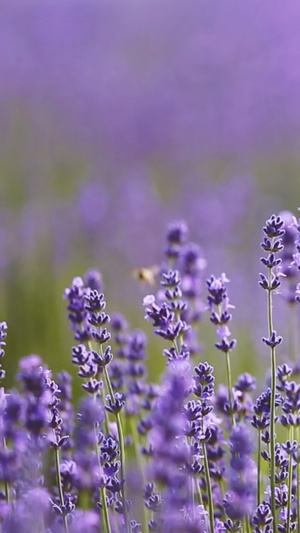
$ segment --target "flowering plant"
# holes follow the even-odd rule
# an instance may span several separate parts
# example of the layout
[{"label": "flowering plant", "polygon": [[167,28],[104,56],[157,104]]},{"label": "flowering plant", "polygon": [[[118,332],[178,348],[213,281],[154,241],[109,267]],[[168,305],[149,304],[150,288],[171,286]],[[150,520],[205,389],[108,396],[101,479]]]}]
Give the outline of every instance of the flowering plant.
[{"label": "flowering plant", "polygon": [[[282,293],[294,314],[299,300],[300,286],[297,282],[300,266],[300,222],[285,214],[267,219],[261,246],[266,254],[261,260],[267,274],[260,274],[260,285],[267,293],[268,333],[262,340],[270,351],[270,378],[266,389],[257,392],[256,379],[248,373],[240,375],[236,383],[232,384],[230,361],[237,344],[229,327],[234,307],[229,300],[227,275],[211,276],[203,283],[206,263],[198,246],[187,241],[187,227],[182,221],[168,227],[166,248],[160,270],[160,290],[144,297],[145,318],[153,324],[154,333],[163,339],[166,368],[161,384],[149,383],[146,370],[147,338],[143,331],[132,331],[122,315],[108,316],[100,272],[90,270],[83,279],[77,276],[65,293],[68,315],[76,342],[72,350],[72,362],[77,367],[84,395],[77,408],[72,402],[71,376],[64,371],[54,378],[39,356],[31,355],[20,360],[17,378],[19,388],[10,390],[0,389],[0,528],[2,533],[25,532],[93,532],[116,533],[161,532],[184,533],[300,531],[300,385],[294,380],[299,371],[297,338],[291,344],[291,362],[277,366],[276,348],[282,341],[273,326],[273,296],[283,284]],[[216,327],[217,341],[214,345],[224,360],[226,383],[215,390],[214,368],[204,361],[197,335],[197,324],[203,319],[205,310],[209,311],[211,323]],[[5,355],[7,325],[0,323],[0,358]],[[284,440],[277,438],[276,427],[280,424],[284,429]],[[6,376],[0,364],[0,379]]]}]

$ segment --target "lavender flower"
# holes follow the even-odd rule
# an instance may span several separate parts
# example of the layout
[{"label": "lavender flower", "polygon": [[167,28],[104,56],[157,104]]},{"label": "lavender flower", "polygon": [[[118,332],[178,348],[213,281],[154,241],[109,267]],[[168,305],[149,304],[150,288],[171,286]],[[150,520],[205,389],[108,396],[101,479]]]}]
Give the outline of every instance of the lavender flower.
[{"label": "lavender flower", "polygon": [[174,343],[178,352],[179,348],[176,342],[179,341],[181,347],[181,339],[183,339],[189,329],[189,327],[185,321],[181,319],[181,314],[186,308],[186,303],[181,299],[182,295],[180,287],[181,282],[177,271],[170,270],[166,273],[162,273],[161,285],[166,288],[164,293],[165,299],[161,305],[157,305],[155,302],[155,298],[150,295],[144,298],[144,304],[146,307],[146,314],[145,318],[153,321],[153,325],[155,328],[155,334],[165,339]]},{"label": "lavender flower", "polygon": [[[173,225],[168,232],[167,256],[172,269],[161,268],[161,287],[157,294],[145,296],[146,318],[154,324],[154,334],[166,343],[162,350],[166,366],[161,383],[150,383],[147,374],[148,338],[142,330],[132,330],[123,315],[108,315],[104,294],[98,290],[102,283],[100,273],[90,271],[84,280],[76,277],[65,293],[71,327],[78,342],[72,349],[72,362],[81,380],[83,397],[77,407],[72,396],[72,377],[63,371],[56,378],[38,355],[30,355],[20,360],[17,377],[18,389],[0,389],[0,528],[3,533],[38,530],[54,533],[76,533],[85,528],[87,532],[162,533],[200,533],[252,531],[262,533],[296,531],[300,522],[300,421],[299,414],[300,388],[295,378],[295,370],[284,361],[275,368],[275,350],[283,341],[272,326],[272,295],[281,285],[280,257],[282,253],[283,221],[274,215],[266,222],[262,247],[268,254],[261,262],[267,269],[267,276],[261,273],[260,284],[268,296],[268,333],[262,340],[271,352],[271,386],[261,392],[259,381],[248,372],[241,372],[232,388],[229,357],[235,346],[229,327],[232,318],[225,274],[207,279],[209,319],[217,328],[217,350],[225,354],[227,366],[227,386],[220,383],[215,393],[216,376],[212,365],[204,360],[192,365],[192,358],[197,352],[192,341],[198,321],[196,302],[201,300],[203,258],[199,248],[186,242],[186,226],[182,223]],[[0,325],[0,349],[3,357],[6,335],[6,322]],[[282,439],[275,434],[275,423],[281,424]],[[269,479],[263,476],[264,469],[269,471]],[[256,387],[260,392],[253,401]]]},{"label": "lavender flower", "polygon": [[[6,322],[1,322],[0,325],[0,356],[1,360],[4,356],[5,355],[5,351],[3,347],[6,346],[6,342],[5,340],[7,336],[6,329],[7,331],[7,326]],[[4,379],[5,375],[5,371],[6,370],[2,369],[2,364],[0,364],[0,379]]]},{"label": "lavender flower", "polygon": [[230,437],[230,446],[231,456],[229,474],[229,482],[228,486],[229,490],[224,499],[224,506],[226,513],[230,520],[227,527],[229,531],[239,531],[242,519],[249,529],[250,525],[250,517],[255,507],[256,473],[256,466],[251,457],[253,446],[250,434],[247,428],[241,424],[232,429]]},{"label": "lavender flower", "polygon": [[292,213],[287,211],[283,211],[279,215],[284,222],[284,228],[285,232],[282,238],[283,249],[280,255],[281,263],[281,270],[285,277],[283,281],[283,296],[289,304],[294,304],[296,296],[296,287],[299,280],[299,275],[297,271],[297,267],[293,263],[293,258],[296,252],[296,247],[297,229],[294,222],[294,217]]},{"label": "lavender flower", "polygon": [[263,289],[267,291],[268,313],[268,338],[264,337],[262,340],[270,347],[271,359],[271,395],[270,418],[270,454],[271,458],[270,465],[271,491],[271,505],[274,523],[274,530],[277,526],[275,496],[275,424],[276,390],[276,354],[275,349],[277,345],[281,343],[282,339],[275,331],[273,325],[273,303],[272,294],[280,289],[281,283],[280,279],[281,273],[280,268],[281,258],[276,258],[276,255],[284,250],[282,239],[285,233],[283,219],[279,216],[273,215],[266,221],[266,225],[263,228],[264,237],[260,247],[268,254],[266,258],[261,258],[261,262],[267,269],[267,276],[260,274],[260,280],[259,284]]},{"label": "lavender flower", "polygon": [[[154,407],[153,418],[153,428],[149,437],[153,446],[153,461],[151,467],[151,477],[164,487],[163,502],[155,512],[159,512],[158,519],[158,530],[170,530],[171,525],[177,531],[182,530],[183,524],[181,516],[181,508],[188,506],[188,476],[185,472],[185,465],[189,457],[189,451],[184,439],[185,419],[183,408],[184,402],[187,396],[190,381],[189,376],[189,369],[186,363],[177,362],[169,365],[165,380],[164,391]],[[151,505],[152,511],[151,494],[147,501],[147,506]],[[190,528],[186,523],[187,532]]]},{"label": "lavender flower", "polygon": [[231,321],[232,317],[229,310],[235,307],[231,305],[228,298],[226,285],[229,281],[224,273],[218,278],[212,277],[207,280],[208,298],[207,296],[208,308],[211,314],[210,316],[210,320],[217,328],[217,335],[220,339],[220,342],[215,343],[216,348],[224,353],[226,357],[227,375],[229,406],[228,411],[231,418],[232,425],[234,425],[234,412],[235,406],[232,397],[231,375],[230,366],[230,360],[229,356],[231,351],[236,347],[236,339],[230,339],[231,332],[227,324]]}]

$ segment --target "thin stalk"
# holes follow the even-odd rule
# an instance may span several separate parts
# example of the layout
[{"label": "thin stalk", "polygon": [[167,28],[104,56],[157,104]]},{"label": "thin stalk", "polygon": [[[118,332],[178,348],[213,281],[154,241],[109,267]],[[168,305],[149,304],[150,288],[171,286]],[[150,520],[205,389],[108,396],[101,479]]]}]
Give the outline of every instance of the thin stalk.
[{"label": "thin stalk", "polygon": [[203,505],[203,501],[200,485],[199,480],[196,479],[197,494],[198,498],[199,505]]},{"label": "thin stalk", "polygon": [[[120,413],[116,413],[115,416],[117,424],[119,442],[120,450],[120,470],[122,481],[125,479],[125,451],[124,438],[121,420]],[[125,489],[125,484],[122,484],[122,488],[121,491],[123,507],[126,532],[131,532],[131,527],[127,509]],[[114,392],[111,383],[107,368],[108,367],[104,366],[104,373],[106,384],[108,388],[109,393],[113,402],[115,399]]]},{"label": "thin stalk", "polygon": [[[54,449],[55,463],[56,473],[57,483],[59,494],[59,496],[61,507],[65,507],[64,498],[60,469],[60,462],[59,449],[55,447]],[[68,521],[67,517],[63,512],[63,520],[65,532],[67,533],[69,532],[68,525]]]},{"label": "thin stalk", "polygon": [[260,497],[261,477],[261,433],[259,429],[258,432],[258,437],[257,456],[257,508],[260,504]]},{"label": "thin stalk", "polygon": [[[105,486],[102,486],[100,490],[101,495],[102,507],[102,516],[104,527],[104,532],[107,533],[111,533],[110,521],[109,516],[106,498],[106,490]],[[98,445],[96,445],[96,450],[98,461],[99,472],[101,473],[102,469],[101,464],[98,447]]]},{"label": "thin stalk", "polygon": [[[143,487],[145,485],[144,470],[144,464],[143,457],[139,449],[139,435],[137,430],[136,423],[133,416],[129,416],[129,421],[131,432],[132,439],[135,453],[137,464],[141,474]],[[145,506],[143,501],[143,506],[142,519],[143,525],[142,530],[144,533],[148,533],[149,530],[148,525],[149,518],[148,514],[148,510],[146,506]]]},{"label": "thin stalk", "polygon": [[[195,483],[196,482],[197,493],[198,501],[199,505],[203,507],[204,507],[203,502],[202,494],[199,481],[196,477]],[[209,528],[209,523],[207,515],[206,514],[204,519],[205,521],[205,527]]]},{"label": "thin stalk", "polygon": [[[108,413],[105,409],[105,413],[104,424],[106,434],[109,435],[109,422]],[[105,406],[105,392],[103,386],[101,389],[101,398],[103,406]]]},{"label": "thin stalk", "polygon": [[175,339],[174,338],[173,344],[175,348],[177,354],[178,356],[180,352],[178,346],[178,345]]},{"label": "thin stalk", "polygon": [[[10,497],[9,484],[7,480],[5,480],[4,483],[5,494],[6,500],[9,505],[10,502]],[[3,446],[5,451],[7,451],[7,444],[6,439],[7,438],[3,437]]]},{"label": "thin stalk", "polygon": [[[291,531],[290,530],[291,509],[292,488],[293,467],[293,460],[292,453],[290,453],[289,458],[289,466],[288,473],[289,471],[288,484],[288,504],[287,525],[287,532]],[[292,444],[293,442],[294,434],[294,430],[293,426],[290,426],[289,431],[289,439]]]},{"label": "thin stalk", "polygon": [[203,446],[203,450],[204,464],[205,472],[206,486],[208,502],[208,508],[210,525],[210,529],[211,533],[215,532],[214,531],[214,512],[213,501],[211,483],[209,472],[209,466],[206,447],[206,445],[204,442]]},{"label": "thin stalk", "polygon": [[4,482],[5,496],[6,500],[9,505],[10,501],[9,486],[9,485],[7,481]]},{"label": "thin stalk", "polygon": [[7,481],[4,482],[5,494],[6,500],[9,505],[10,502],[9,486],[9,485]]},{"label": "thin stalk", "polygon": [[[273,528],[275,532],[277,529],[276,506],[275,501],[275,430],[275,406],[276,384],[276,355],[275,348],[271,346],[271,394],[270,417],[270,454],[271,458],[270,471],[271,499],[271,506],[273,517]],[[272,290],[268,289],[268,324],[269,336],[271,336],[273,329],[272,300]],[[269,286],[271,285],[272,275],[271,269],[269,269]]]},{"label": "thin stalk", "polygon": [[[104,425],[107,436],[109,433],[109,423],[108,414],[106,410],[105,409],[105,414]],[[101,398],[103,406],[105,406],[105,392],[103,386],[101,389]],[[93,350],[93,346],[91,341],[89,340],[87,343],[89,351],[91,351]],[[103,354],[103,350],[101,345],[100,346],[102,356]],[[99,379],[99,375],[97,372],[96,378]]]},{"label": "thin stalk", "polygon": [[225,493],[225,485],[224,480],[221,479],[219,483],[220,488],[221,492],[221,493],[224,497]]},{"label": "thin stalk", "polygon": [[230,353],[226,351],[226,358],[227,378],[228,392],[230,411],[230,416],[232,425],[234,427],[235,423],[233,412],[232,390],[231,374],[230,361]]},{"label": "thin stalk", "polygon": [[[107,505],[106,494],[106,489],[104,485],[100,490],[100,493],[102,505],[101,514],[102,518],[105,528],[105,533],[111,533],[109,514]],[[97,429],[95,423],[94,427],[95,443],[95,450],[97,458],[98,463],[99,475],[101,476],[103,470],[101,463],[99,446],[97,440]],[[106,433],[109,434],[108,419],[107,413],[105,410],[105,421],[104,421]],[[104,391],[101,387],[101,399],[104,407],[105,404],[104,397]],[[91,352],[92,350],[92,345],[91,341],[88,341],[88,347]],[[97,398],[97,394],[94,394],[94,401],[96,402]]]},{"label": "thin stalk", "polygon": [[178,337],[178,340],[179,350],[181,350],[183,343],[183,336],[181,333]]},{"label": "thin stalk", "polygon": [[299,426],[297,426],[296,431],[298,445],[297,454],[297,487],[296,491],[297,505],[297,533],[300,533],[300,463],[299,459],[300,447],[300,430]]},{"label": "thin stalk", "polygon": [[[107,504],[106,493],[106,489],[105,485],[103,485],[100,490],[101,499],[102,505],[101,513],[104,526],[104,529],[105,533],[111,533],[111,531],[109,515]],[[94,427],[95,443],[95,449],[98,463],[99,475],[101,476],[103,469],[101,463],[100,453],[99,446],[97,440],[97,428],[95,423]],[[96,402],[97,398],[97,394],[94,394],[94,401]]]},{"label": "thin stalk", "polygon": [[272,376],[271,383],[272,381],[271,394],[271,407],[270,430],[270,444],[271,466],[271,506],[273,515],[274,525],[274,529],[276,532],[276,516],[275,493],[275,471],[276,467],[275,460],[275,404],[276,382],[276,367],[275,350],[273,347],[271,350],[272,364],[271,376]]},{"label": "thin stalk", "polygon": [[249,517],[248,515],[245,519],[246,528],[246,532],[249,533],[251,533],[251,530]]},{"label": "thin stalk", "polygon": [[[194,516],[195,510],[195,488],[194,481],[192,473],[190,473],[189,478],[189,484],[190,498],[192,505],[193,516]],[[193,438],[189,437],[187,439],[187,445],[190,449],[192,445],[192,439]]]}]

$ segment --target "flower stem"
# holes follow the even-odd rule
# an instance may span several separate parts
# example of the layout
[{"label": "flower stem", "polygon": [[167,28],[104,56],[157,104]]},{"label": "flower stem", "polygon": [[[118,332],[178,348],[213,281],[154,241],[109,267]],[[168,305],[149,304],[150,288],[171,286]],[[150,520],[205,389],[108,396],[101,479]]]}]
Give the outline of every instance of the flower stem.
[{"label": "flower stem", "polygon": [[[293,460],[292,453],[290,453],[289,458],[289,464],[288,491],[288,500],[287,521],[287,531],[290,531],[291,510],[292,487],[293,467]],[[293,442],[294,434],[294,430],[293,426],[290,426],[289,431],[289,439],[292,444]]]},{"label": "flower stem", "polygon": [[232,426],[234,426],[235,422],[233,412],[232,390],[231,374],[230,361],[230,353],[226,351],[226,362],[227,374],[228,394],[229,401],[230,415]]},{"label": "flower stem", "polygon": [[[277,529],[276,511],[275,498],[275,409],[276,387],[276,356],[275,347],[271,347],[271,394],[270,417],[270,443],[271,469],[270,473],[271,495],[271,508],[273,516],[273,528],[275,532]],[[272,300],[272,291],[269,287],[268,291],[268,324],[269,336],[271,336],[273,329]],[[272,272],[269,268],[269,286],[270,288],[272,277]]]},{"label": "flower stem", "polygon": [[[108,414],[105,410],[105,414],[104,425],[106,434],[109,435],[109,421]],[[103,386],[101,389],[101,400],[104,407],[105,404],[105,394]]]},{"label": "flower stem", "polygon": [[[54,449],[55,463],[57,482],[57,483],[59,494],[60,503],[62,508],[65,506],[64,499],[62,484],[60,469],[60,465],[59,448],[55,447]],[[68,525],[68,520],[67,516],[66,516],[63,511],[63,520],[65,532],[67,533],[69,532]]]},{"label": "flower stem", "polygon": [[[4,483],[5,495],[7,503],[10,503],[10,497],[9,484],[7,480],[5,480]],[[7,450],[7,446],[6,439],[4,436],[3,441],[3,446],[5,451]]]},{"label": "flower stem", "polygon": [[271,466],[271,506],[273,515],[274,525],[274,530],[277,531],[275,526],[276,522],[276,516],[275,493],[275,432],[275,409],[276,375],[276,368],[275,349],[273,348],[271,349],[272,365],[272,377],[271,400],[271,408],[270,431],[270,444]]},{"label": "flower stem", "polygon": [[[100,493],[102,505],[101,515],[105,528],[105,533],[111,533],[109,514],[107,505],[106,494],[106,489],[104,485],[100,488]],[[100,454],[99,446],[97,440],[97,428],[95,423],[94,427],[95,443],[95,450],[98,462],[99,475],[101,476],[103,470],[102,468]],[[109,433],[108,418],[106,410],[105,412],[105,421],[104,419],[105,430],[108,436]],[[104,392],[103,388],[101,388],[101,398],[103,406],[105,405]],[[88,341],[88,347],[91,352],[93,348],[91,341]],[[94,396],[95,403],[97,399],[97,392]],[[97,374],[97,378],[99,377]]]},{"label": "flower stem", "polygon": [[247,533],[251,533],[251,529],[249,517],[248,515],[245,519],[246,531]]},{"label": "flower stem", "polygon": [[[107,435],[109,434],[109,420],[107,411],[105,409],[105,417],[104,424]],[[104,387],[102,387],[101,390],[101,400],[104,407],[105,404],[105,396]],[[93,345],[91,341],[89,340],[87,343],[88,348],[91,352],[93,349]],[[100,345],[101,356],[102,355],[103,357],[103,352],[102,345]],[[97,372],[96,376],[97,380],[100,377],[98,373]]]},{"label": "flower stem", "polygon": [[[102,487],[101,485],[100,493],[101,497],[102,507],[101,513],[104,526],[104,529],[105,533],[111,533],[110,521],[109,516],[107,504],[106,493],[106,489],[104,483]],[[95,423],[94,427],[95,441],[95,449],[98,462],[99,475],[101,477],[103,470],[101,463],[100,451],[99,448],[97,436],[97,428]],[[97,399],[97,394],[95,394],[94,398],[95,403]]]},{"label": "flower stem", "polygon": [[297,533],[300,533],[300,463],[299,459],[300,447],[300,430],[299,425],[296,429],[297,440],[298,444],[297,455],[297,487],[296,491],[297,507]]},{"label": "flower stem", "polygon": [[258,437],[257,456],[257,508],[260,504],[260,496],[261,476],[261,433],[259,429],[258,432]]},{"label": "flower stem", "polygon": [[[102,520],[103,518],[104,529],[105,533],[111,533],[110,521],[109,516],[106,498],[106,490],[105,486],[102,486],[100,490],[101,494],[102,508]],[[99,471],[101,472],[101,466],[99,454],[99,451],[97,450],[98,463],[99,467]]]},{"label": "flower stem", "polygon": [[203,505],[203,501],[202,494],[200,486],[199,481],[200,480],[196,479],[196,486],[197,490],[198,502],[199,505]]},{"label": "flower stem", "polygon": [[[137,430],[136,421],[133,416],[129,416],[129,421],[134,449],[135,454],[138,467],[142,478],[142,482],[143,486],[145,485],[144,466],[144,462],[143,457],[139,449],[139,435]],[[143,503],[143,527],[142,529],[144,533],[148,533],[148,511],[147,507]]]},{"label": "flower stem", "polygon": [[211,484],[209,470],[209,466],[206,447],[206,445],[204,442],[203,447],[203,452],[204,462],[205,474],[206,484],[207,496],[208,500],[210,528],[211,533],[215,532],[214,531],[214,512],[213,501]]},{"label": "flower stem", "polygon": [[[124,438],[121,420],[120,413],[116,413],[115,416],[117,425],[119,442],[120,452],[120,463],[121,483],[125,478],[125,451]],[[126,499],[125,489],[125,485],[123,482],[122,486],[121,491],[123,508],[126,532],[131,532],[130,519],[129,521]],[[107,387],[110,395],[113,401],[115,401],[114,393],[108,372],[107,368],[108,367],[104,366],[104,374]]]}]

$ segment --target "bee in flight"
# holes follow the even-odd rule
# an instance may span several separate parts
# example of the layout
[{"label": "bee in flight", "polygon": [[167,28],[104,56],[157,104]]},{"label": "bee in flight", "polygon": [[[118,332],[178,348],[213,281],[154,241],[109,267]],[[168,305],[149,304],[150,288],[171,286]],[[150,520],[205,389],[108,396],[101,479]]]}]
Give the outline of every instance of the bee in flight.
[{"label": "bee in flight", "polygon": [[143,268],[138,268],[133,271],[133,274],[135,279],[143,284],[147,284],[151,286],[154,286],[156,282],[155,278],[158,273],[159,273],[159,267],[157,266],[151,266],[153,267]]}]

